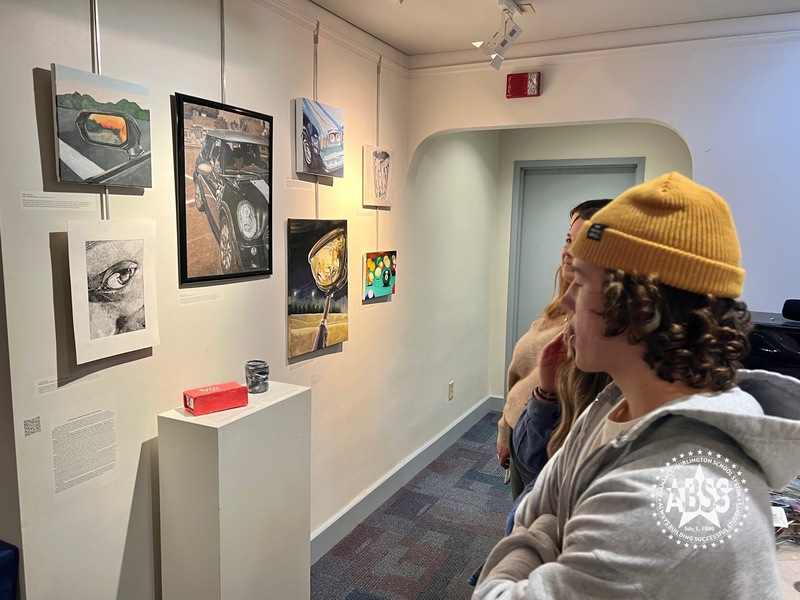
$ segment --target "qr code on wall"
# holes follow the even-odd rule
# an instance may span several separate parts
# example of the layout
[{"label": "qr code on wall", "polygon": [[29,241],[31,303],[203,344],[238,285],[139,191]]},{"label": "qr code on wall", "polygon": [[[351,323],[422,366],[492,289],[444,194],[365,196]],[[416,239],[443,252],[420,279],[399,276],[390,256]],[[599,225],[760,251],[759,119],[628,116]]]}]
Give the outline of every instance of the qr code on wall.
[{"label": "qr code on wall", "polygon": [[24,435],[25,437],[41,432],[41,424],[40,417],[38,416],[33,418],[27,419],[23,421],[24,427]]}]

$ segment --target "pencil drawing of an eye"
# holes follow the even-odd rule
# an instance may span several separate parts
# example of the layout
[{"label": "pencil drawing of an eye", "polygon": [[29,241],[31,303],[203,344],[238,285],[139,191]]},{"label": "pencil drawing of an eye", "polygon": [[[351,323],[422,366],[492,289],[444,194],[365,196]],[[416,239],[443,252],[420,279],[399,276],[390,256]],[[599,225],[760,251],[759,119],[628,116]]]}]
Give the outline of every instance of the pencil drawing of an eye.
[{"label": "pencil drawing of an eye", "polygon": [[126,293],[126,288],[134,278],[139,269],[139,265],[136,261],[128,260],[122,260],[114,264],[103,271],[89,278],[88,282],[89,302],[115,302],[119,301],[121,295]]},{"label": "pencil drawing of an eye", "polygon": [[144,246],[142,240],[100,240],[86,242],[87,285],[90,314],[90,338],[95,339],[145,329],[144,291],[142,263]]},{"label": "pencil drawing of an eye", "polygon": [[126,286],[132,279],[139,267],[138,264],[132,261],[123,261],[111,267],[106,271],[104,279],[102,283],[102,287],[108,289],[117,290]]}]

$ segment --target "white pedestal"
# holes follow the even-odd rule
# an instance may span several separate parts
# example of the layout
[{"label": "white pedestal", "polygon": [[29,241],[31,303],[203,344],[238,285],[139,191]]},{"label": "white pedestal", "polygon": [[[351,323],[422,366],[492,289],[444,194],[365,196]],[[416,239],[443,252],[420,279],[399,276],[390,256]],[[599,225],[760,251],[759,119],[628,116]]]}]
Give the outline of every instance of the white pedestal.
[{"label": "white pedestal", "polygon": [[250,394],[248,406],[195,417],[181,407],[158,415],[162,585],[164,600],[251,600],[255,598],[279,598],[306,599],[310,598],[310,410],[311,392],[309,388],[271,381],[269,391],[262,394]]}]

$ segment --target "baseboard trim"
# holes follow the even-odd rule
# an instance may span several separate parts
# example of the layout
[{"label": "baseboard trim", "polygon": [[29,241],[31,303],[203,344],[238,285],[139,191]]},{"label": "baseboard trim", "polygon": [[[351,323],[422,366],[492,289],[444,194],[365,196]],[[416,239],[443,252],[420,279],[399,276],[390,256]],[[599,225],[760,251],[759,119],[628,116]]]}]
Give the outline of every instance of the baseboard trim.
[{"label": "baseboard trim", "polygon": [[459,419],[401,464],[358,497],[337,515],[312,533],[311,542],[311,563],[314,563],[332,548],[375,510],[441,454],[485,415],[492,411],[503,411],[503,398],[495,396],[487,396],[469,410]]}]

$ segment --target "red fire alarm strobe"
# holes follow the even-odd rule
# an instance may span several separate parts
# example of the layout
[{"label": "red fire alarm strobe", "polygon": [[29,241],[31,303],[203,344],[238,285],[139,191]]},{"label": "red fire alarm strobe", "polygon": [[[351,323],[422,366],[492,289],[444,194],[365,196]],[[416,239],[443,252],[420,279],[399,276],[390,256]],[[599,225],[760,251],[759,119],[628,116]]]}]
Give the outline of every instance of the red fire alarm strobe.
[{"label": "red fire alarm strobe", "polygon": [[530,73],[515,73],[507,75],[506,92],[506,97],[510,98],[535,97],[540,95],[541,83],[541,72],[532,72]]}]

